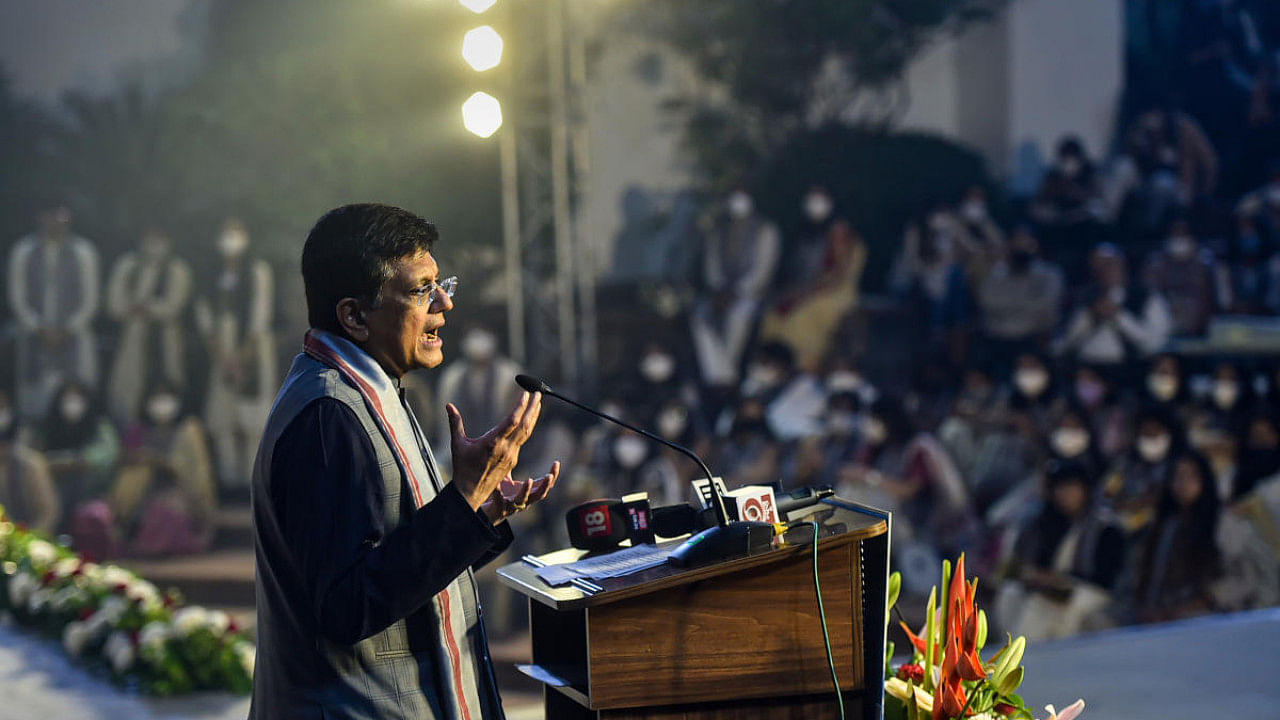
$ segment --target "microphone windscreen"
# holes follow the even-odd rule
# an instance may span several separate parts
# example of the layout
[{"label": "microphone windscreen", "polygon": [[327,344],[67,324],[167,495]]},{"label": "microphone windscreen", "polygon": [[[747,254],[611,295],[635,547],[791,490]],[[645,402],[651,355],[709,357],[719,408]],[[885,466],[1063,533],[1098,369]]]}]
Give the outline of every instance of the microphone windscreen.
[{"label": "microphone windscreen", "polygon": [[699,530],[699,512],[691,505],[686,503],[676,505],[653,508],[651,512],[651,527],[656,535],[669,538],[676,537]]},{"label": "microphone windscreen", "polygon": [[530,375],[520,374],[515,377],[516,383],[523,389],[531,393],[544,392],[549,389],[545,382],[540,379]]},{"label": "microphone windscreen", "polygon": [[576,548],[592,551],[612,549],[629,536],[630,524],[622,499],[606,498],[586,502],[567,510],[565,518],[571,545]]}]

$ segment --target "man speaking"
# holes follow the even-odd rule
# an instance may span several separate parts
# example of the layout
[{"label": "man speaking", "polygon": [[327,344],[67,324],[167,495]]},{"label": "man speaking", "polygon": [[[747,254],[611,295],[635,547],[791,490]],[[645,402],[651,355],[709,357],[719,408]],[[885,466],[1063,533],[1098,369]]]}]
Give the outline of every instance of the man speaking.
[{"label": "man speaking", "polygon": [[541,394],[524,393],[509,416],[481,437],[467,437],[459,411],[449,404],[453,478],[444,485],[427,442],[400,390],[400,380],[408,371],[439,366],[443,358],[440,330],[452,305],[457,278],[442,278],[431,252],[438,235],[434,225],[402,209],[363,203],[336,208],[322,217],[307,235],[301,263],[311,327],[270,412],[254,469],[252,493],[257,567],[257,660],[250,718],[440,718],[474,720],[503,717],[484,634],[472,571],[500,553],[512,541],[507,517],[544,498],[559,476],[558,461],[544,477],[516,482],[509,476],[540,414]]}]

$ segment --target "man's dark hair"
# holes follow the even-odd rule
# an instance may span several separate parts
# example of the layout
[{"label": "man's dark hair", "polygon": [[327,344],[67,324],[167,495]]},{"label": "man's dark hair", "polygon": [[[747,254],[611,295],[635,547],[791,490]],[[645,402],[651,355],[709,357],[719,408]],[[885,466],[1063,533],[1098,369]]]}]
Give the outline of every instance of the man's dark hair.
[{"label": "man's dark hair", "polygon": [[309,232],[302,253],[301,266],[308,308],[308,319],[311,327],[341,333],[335,311],[336,303],[343,298],[352,297],[367,301],[374,307],[381,303],[381,289],[392,276],[394,262],[406,256],[431,251],[439,233],[433,224],[406,210],[382,204],[351,204],[331,210],[320,218]]}]

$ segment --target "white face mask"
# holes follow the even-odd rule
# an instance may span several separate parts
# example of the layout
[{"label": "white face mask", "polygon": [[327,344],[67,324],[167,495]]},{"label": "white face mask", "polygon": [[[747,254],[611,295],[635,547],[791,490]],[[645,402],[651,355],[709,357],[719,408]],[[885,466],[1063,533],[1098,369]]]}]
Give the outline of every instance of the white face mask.
[{"label": "white face mask", "polygon": [[153,397],[148,401],[147,408],[148,417],[157,424],[168,424],[177,418],[180,407],[179,399],[172,395],[164,394]]},{"label": "white face mask", "polygon": [[1147,379],[1147,386],[1152,396],[1162,401],[1168,401],[1174,398],[1178,391],[1179,387],[1179,379],[1174,375],[1166,373],[1151,373]]},{"label": "white face mask", "polygon": [[1194,240],[1191,237],[1183,235],[1179,235],[1168,238],[1166,245],[1167,249],[1171,256],[1180,260],[1184,260],[1189,258],[1194,254],[1195,246]]},{"label": "white face mask", "polygon": [[1150,463],[1155,463],[1164,459],[1167,455],[1171,446],[1171,437],[1167,434],[1162,434],[1155,436],[1140,436],[1136,443],[1137,452],[1142,459]]},{"label": "white face mask", "polygon": [[977,223],[986,218],[987,212],[985,204],[981,201],[972,200],[965,203],[962,211],[966,219],[972,223]]},{"label": "white face mask", "polygon": [[781,373],[774,367],[770,365],[756,364],[751,367],[748,372],[747,383],[753,390],[766,389],[771,388],[776,385],[781,381]]},{"label": "white face mask", "polygon": [[1014,382],[1019,391],[1024,395],[1030,397],[1037,397],[1045,391],[1050,381],[1049,375],[1045,370],[1038,368],[1025,368],[1015,371]]},{"label": "white face mask", "polygon": [[824,221],[829,217],[833,208],[833,205],[830,197],[824,193],[811,193],[805,198],[804,209],[806,217],[812,222],[817,223]]},{"label": "white face mask", "polygon": [[869,417],[864,420],[862,424],[862,434],[867,441],[873,445],[880,445],[887,439],[888,433],[887,428],[883,421],[877,418]]},{"label": "white face mask", "polygon": [[88,409],[88,400],[82,394],[72,393],[64,396],[62,399],[60,408],[63,418],[69,422],[77,422],[84,417]]},{"label": "white face mask", "polygon": [[240,230],[226,230],[219,238],[217,246],[220,254],[226,257],[237,257],[243,254],[247,250],[248,244],[248,235]]},{"label": "white face mask", "polygon": [[[600,408],[601,412],[612,417],[620,418],[624,412],[622,406],[614,402],[605,402]],[[607,421],[602,420],[602,423],[609,423]]]},{"label": "white face mask", "polygon": [[1073,156],[1065,156],[1060,159],[1058,163],[1059,169],[1064,176],[1071,177],[1075,177],[1080,171],[1082,167],[1080,159]]},{"label": "white face mask", "polygon": [[736,191],[729,196],[727,203],[728,212],[733,219],[743,219],[749,216],[753,209],[753,200],[747,193],[740,191]]},{"label": "white face mask", "polygon": [[843,370],[837,370],[828,375],[825,381],[825,387],[829,395],[841,392],[856,392],[862,387],[863,382],[860,376],[856,373]]},{"label": "white face mask", "polygon": [[826,429],[829,434],[833,435],[846,436],[852,433],[857,429],[858,423],[858,419],[855,413],[845,410],[828,412],[826,420]]},{"label": "white face mask", "polygon": [[619,465],[628,470],[638,467],[645,459],[648,449],[646,442],[638,436],[627,434],[616,438],[613,445],[614,456]]},{"label": "white face mask", "polygon": [[1089,446],[1089,437],[1087,432],[1079,428],[1061,427],[1053,431],[1050,441],[1056,453],[1063,457],[1069,458],[1078,456],[1087,450]]},{"label": "white face mask", "polygon": [[461,351],[466,358],[473,362],[483,362],[493,357],[496,350],[496,338],[489,332],[482,330],[471,330],[463,339],[461,345]]},{"label": "white face mask", "polygon": [[1212,394],[1215,404],[1221,409],[1228,409],[1233,408],[1239,396],[1239,386],[1237,382],[1232,380],[1219,380],[1214,383]]},{"label": "white face mask", "polygon": [[670,354],[654,352],[647,354],[642,358],[639,369],[642,376],[651,383],[660,383],[665,382],[673,376],[675,368],[674,358]]},{"label": "white face mask", "polygon": [[673,407],[662,410],[655,421],[660,435],[669,439],[678,438],[683,434],[688,425],[688,412],[685,408]]}]

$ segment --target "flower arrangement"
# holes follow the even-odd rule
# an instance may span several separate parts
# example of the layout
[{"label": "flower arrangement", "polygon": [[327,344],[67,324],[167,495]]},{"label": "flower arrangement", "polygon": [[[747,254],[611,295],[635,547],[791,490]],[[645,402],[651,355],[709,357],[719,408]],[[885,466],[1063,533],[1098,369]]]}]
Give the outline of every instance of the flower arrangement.
[{"label": "flower arrangement", "polygon": [[155,585],[118,566],[86,562],[71,551],[9,521],[0,506],[0,623],[25,625],[52,639],[59,639],[68,654],[85,665],[109,675],[118,684],[150,695],[172,695],[201,690],[226,690],[243,695],[251,691],[255,651],[252,640],[225,612],[183,605],[176,590],[161,593]]},{"label": "flower arrangement", "polygon": [[[964,720],[994,720],[1007,717],[1013,720],[1034,720],[1035,716],[1016,692],[1024,679],[1025,669],[1021,664],[1026,645],[1025,637],[1009,638],[1004,646],[984,662],[979,653],[985,646],[988,630],[986,613],[976,606],[977,578],[970,581],[965,577],[964,555],[957,559],[953,576],[950,561],[943,561],[940,594],[938,585],[932,588],[927,602],[925,626],[918,635],[904,621],[900,623],[913,647],[912,660],[894,669],[891,662],[896,647],[890,642],[886,653],[885,720]],[[1084,700],[1079,700],[1060,712],[1047,705],[1048,720],[1073,720],[1084,710]],[[889,582],[889,609],[895,607],[901,586],[901,576],[895,572]]]}]

